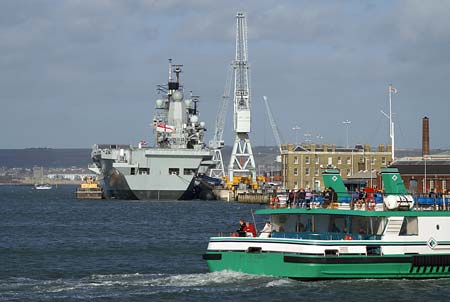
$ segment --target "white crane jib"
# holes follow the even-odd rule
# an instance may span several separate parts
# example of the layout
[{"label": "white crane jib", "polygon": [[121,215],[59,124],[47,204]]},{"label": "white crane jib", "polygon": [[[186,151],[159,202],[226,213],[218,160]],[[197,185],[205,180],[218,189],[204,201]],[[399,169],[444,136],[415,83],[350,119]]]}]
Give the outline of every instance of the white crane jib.
[{"label": "white crane jib", "polygon": [[214,150],[213,162],[215,162],[215,166],[209,170],[209,176],[216,178],[221,178],[225,176],[225,172],[224,168],[222,155],[221,150],[224,146],[223,133],[228,109],[228,105],[230,97],[232,74],[232,68],[229,68],[228,72],[225,86],[224,93],[220,102],[218,111],[216,119],[216,123],[213,140],[209,142],[209,147]]},{"label": "white crane jib", "polygon": [[240,176],[251,176],[253,183],[256,183],[256,168],[249,137],[251,123],[250,102],[250,82],[248,58],[247,39],[247,25],[245,13],[238,12],[236,18],[236,55],[233,63],[234,75],[234,125],[235,139],[228,168],[229,177],[229,181],[233,181],[233,177],[235,173]]},{"label": "white crane jib", "polygon": [[279,131],[274,118],[271,111],[270,106],[269,104],[266,96],[263,96],[263,98],[265,105],[268,117],[273,133],[277,146],[281,155],[282,151],[281,147],[282,143]]}]

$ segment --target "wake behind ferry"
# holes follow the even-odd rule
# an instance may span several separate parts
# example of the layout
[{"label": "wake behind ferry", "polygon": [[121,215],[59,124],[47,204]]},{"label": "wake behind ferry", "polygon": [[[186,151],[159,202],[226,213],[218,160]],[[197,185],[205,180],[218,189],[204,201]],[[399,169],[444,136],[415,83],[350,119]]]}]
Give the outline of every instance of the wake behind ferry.
[{"label": "wake behind ferry", "polygon": [[[252,274],[285,277],[307,280],[357,278],[450,278],[450,211],[437,211],[435,206],[426,209],[415,207],[413,197],[407,193],[397,169],[387,168],[381,172],[385,191],[384,198],[378,195],[373,199],[374,207],[369,206],[359,209],[350,205],[350,199],[346,192],[341,193],[340,202],[330,203],[328,208],[275,208],[257,210],[254,214],[268,217],[271,227],[255,237],[235,237],[235,234],[210,238],[207,250],[203,257],[207,262],[210,271],[228,270]],[[323,175],[325,184],[333,188],[340,188],[344,187],[341,176],[335,171],[326,171]],[[436,206],[447,207],[449,200],[444,198],[441,203]]]}]

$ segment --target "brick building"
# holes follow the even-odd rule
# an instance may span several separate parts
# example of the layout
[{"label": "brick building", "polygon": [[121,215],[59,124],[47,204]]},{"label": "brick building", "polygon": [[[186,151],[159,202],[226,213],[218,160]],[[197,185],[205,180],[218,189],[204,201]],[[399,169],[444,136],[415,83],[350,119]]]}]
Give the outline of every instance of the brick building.
[{"label": "brick building", "polygon": [[292,144],[282,145],[282,187],[289,189],[295,188],[295,189],[308,187],[317,190],[324,190],[321,169],[333,167],[334,168],[340,169],[343,180],[361,171],[372,171],[374,176],[383,167],[387,167],[391,162],[391,146],[379,145],[377,149],[372,149],[370,145],[357,145],[353,148],[344,148],[326,144],[322,145],[310,144],[295,146]]}]

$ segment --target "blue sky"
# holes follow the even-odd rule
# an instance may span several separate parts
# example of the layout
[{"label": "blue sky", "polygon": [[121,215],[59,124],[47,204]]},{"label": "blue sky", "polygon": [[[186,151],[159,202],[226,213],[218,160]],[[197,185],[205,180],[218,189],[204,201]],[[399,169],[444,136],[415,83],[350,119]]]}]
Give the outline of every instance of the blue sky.
[{"label": "blue sky", "polygon": [[[396,147],[421,147],[421,117],[430,117],[431,148],[450,148],[447,132],[450,109],[450,17],[450,1],[278,1],[134,0],[126,1],[98,0],[82,1],[78,0],[44,1],[1,0],[0,9],[0,148],[51,147],[88,147],[96,143],[115,143],[136,144],[141,138],[153,143],[151,124],[157,85],[167,81],[167,58],[184,65],[183,80],[186,88],[201,96],[201,119],[206,122],[211,137],[220,98],[223,92],[228,67],[234,57],[236,11],[247,12],[249,32],[249,60],[251,65],[253,145],[275,145],[261,97],[267,95],[285,143],[302,140],[308,132],[314,142],[345,145],[347,139],[343,120],[352,120],[349,135],[350,144],[367,143],[374,145],[388,142],[388,122],[379,110],[388,111],[387,85],[392,82],[399,92],[393,100],[396,124]],[[232,144],[231,105],[225,133],[226,144]],[[302,128],[296,132],[292,129],[296,124]]]}]

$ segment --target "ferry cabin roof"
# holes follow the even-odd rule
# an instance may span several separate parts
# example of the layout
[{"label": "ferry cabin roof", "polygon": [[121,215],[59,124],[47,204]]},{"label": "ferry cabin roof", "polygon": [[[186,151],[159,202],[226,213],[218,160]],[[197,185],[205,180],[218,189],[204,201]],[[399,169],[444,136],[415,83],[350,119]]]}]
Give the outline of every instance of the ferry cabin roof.
[{"label": "ferry cabin roof", "polygon": [[314,214],[345,215],[353,216],[376,217],[389,217],[396,216],[419,217],[446,217],[450,218],[450,212],[446,211],[366,211],[354,210],[332,209],[327,209],[317,208],[313,209],[297,208],[284,208],[272,209],[266,208],[268,209],[259,209],[255,211],[255,214],[262,215],[287,214]]},{"label": "ferry cabin roof", "polygon": [[[365,211],[345,210],[323,209],[310,209],[312,210],[293,208],[295,209],[261,209],[256,211],[255,214],[262,215],[271,215],[271,219],[274,231],[271,235],[274,238],[286,238],[320,240],[339,240],[343,239],[362,240],[380,240],[382,237],[386,239],[391,236],[408,236],[417,238],[419,237],[432,235],[441,237],[436,232],[443,234],[450,226],[449,212],[425,211]],[[346,238],[347,233],[351,235],[350,238]],[[439,224],[442,231],[439,232]]]}]

